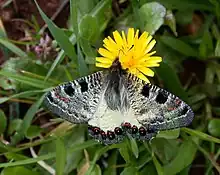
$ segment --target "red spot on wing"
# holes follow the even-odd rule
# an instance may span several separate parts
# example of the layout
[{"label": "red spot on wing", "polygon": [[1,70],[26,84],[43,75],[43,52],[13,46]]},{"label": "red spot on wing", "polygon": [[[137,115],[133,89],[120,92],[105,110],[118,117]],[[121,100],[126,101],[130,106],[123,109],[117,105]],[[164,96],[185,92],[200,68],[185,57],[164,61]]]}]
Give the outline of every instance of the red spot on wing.
[{"label": "red spot on wing", "polygon": [[60,100],[65,102],[69,102],[69,99],[64,97],[62,97],[57,93],[59,92],[55,92],[55,94],[56,98],[60,99]]},{"label": "red spot on wing", "polygon": [[181,100],[180,99],[176,99],[175,102],[176,105],[180,105],[181,104]]},{"label": "red spot on wing", "polygon": [[167,111],[172,111],[176,109],[175,107],[171,107],[167,108],[169,110]]}]

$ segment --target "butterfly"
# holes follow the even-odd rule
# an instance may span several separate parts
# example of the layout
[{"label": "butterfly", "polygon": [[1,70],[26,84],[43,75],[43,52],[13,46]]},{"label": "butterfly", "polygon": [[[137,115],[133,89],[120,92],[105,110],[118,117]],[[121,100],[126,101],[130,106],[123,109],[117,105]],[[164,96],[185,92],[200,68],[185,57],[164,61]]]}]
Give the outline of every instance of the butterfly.
[{"label": "butterfly", "polygon": [[92,137],[106,145],[121,142],[128,134],[138,140],[150,140],[155,137],[159,131],[172,129],[186,126],[190,124],[194,118],[194,114],[189,105],[176,96],[163,89],[151,84],[145,82],[127,71],[122,69],[121,65],[118,59],[116,59],[110,68],[106,70],[97,72],[70,82],[68,82],[56,87],[45,96],[45,104],[50,111],[64,119],[72,123],[76,123],[80,124],[84,123],[88,124],[88,132]]}]

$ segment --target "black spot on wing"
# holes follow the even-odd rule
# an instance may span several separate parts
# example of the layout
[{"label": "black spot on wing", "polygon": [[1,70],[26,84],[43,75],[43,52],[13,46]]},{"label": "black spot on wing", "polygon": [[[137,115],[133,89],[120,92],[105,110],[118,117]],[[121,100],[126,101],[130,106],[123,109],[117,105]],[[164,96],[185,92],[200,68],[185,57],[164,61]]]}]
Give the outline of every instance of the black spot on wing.
[{"label": "black spot on wing", "polygon": [[53,97],[52,96],[50,91],[47,95],[47,97],[52,104],[54,101]]},{"label": "black spot on wing", "polygon": [[64,85],[64,90],[67,95],[72,96],[74,95],[75,90],[73,88],[71,83]]},{"label": "black spot on wing", "polygon": [[145,97],[149,97],[149,94],[150,88],[149,84],[145,84],[143,87],[141,94],[145,96]]},{"label": "black spot on wing", "polygon": [[187,106],[185,106],[181,112],[180,115],[185,115],[188,111],[189,110]]},{"label": "black spot on wing", "polygon": [[78,82],[81,87],[81,92],[86,92],[88,89],[88,83],[84,80],[82,79],[78,81]]},{"label": "black spot on wing", "polygon": [[163,91],[159,91],[157,97],[156,98],[156,102],[160,104],[164,104],[167,100],[168,98],[168,94],[167,96],[166,92]]}]

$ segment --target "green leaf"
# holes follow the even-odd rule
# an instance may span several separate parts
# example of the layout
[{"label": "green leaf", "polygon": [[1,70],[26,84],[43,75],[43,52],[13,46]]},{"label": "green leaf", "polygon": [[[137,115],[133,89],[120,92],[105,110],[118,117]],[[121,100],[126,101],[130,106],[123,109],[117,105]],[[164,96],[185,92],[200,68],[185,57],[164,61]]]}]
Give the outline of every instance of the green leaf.
[{"label": "green leaf", "polygon": [[16,167],[12,167],[4,168],[2,172],[1,171],[1,175],[31,175],[29,174],[34,175],[40,175],[40,174],[34,171],[32,171],[22,166],[18,166]]},{"label": "green leaf", "polygon": [[196,136],[201,139],[204,140],[211,142],[214,142],[220,144],[220,139],[213,137],[207,134],[197,130],[195,130],[188,128],[182,128],[180,129],[187,133],[193,136]]},{"label": "green leaf", "polygon": [[94,168],[91,173],[91,175],[101,175],[102,173],[100,168],[99,165],[96,164]]},{"label": "green leaf", "polygon": [[184,140],[183,144],[181,144],[181,145],[176,156],[175,157],[171,162],[164,166],[164,174],[174,175],[178,173],[185,168],[191,164],[192,164],[193,161],[197,150],[197,148],[193,142],[189,139],[190,140]]},{"label": "green leaf", "polygon": [[43,97],[42,95],[40,99],[39,97],[39,100],[34,103],[28,110],[24,117],[23,121],[20,128],[19,129],[12,138],[12,144],[15,144],[23,139],[27,132],[29,127],[30,127],[32,120],[35,115],[37,111],[41,105],[44,99],[45,94],[44,96],[43,94]]},{"label": "green leaf", "polygon": [[0,38],[0,44],[1,44],[7,48],[15,54],[20,57],[25,58],[29,56],[23,51],[15,45],[7,40],[2,38]]},{"label": "green leaf", "polygon": [[204,59],[208,57],[206,56],[209,56],[213,51],[213,44],[212,37],[209,31],[207,30],[205,30],[203,35],[202,40],[199,47],[199,53],[200,57],[204,58]]},{"label": "green leaf", "polygon": [[200,93],[196,92],[198,93],[192,96],[188,98],[190,99],[188,101],[191,103],[189,104],[194,104],[199,102],[207,98],[207,95],[203,93]]},{"label": "green leaf", "polygon": [[164,22],[164,18],[166,14],[166,10],[165,7],[157,2],[153,2],[151,3],[147,3],[142,6],[141,7],[139,10],[140,17],[144,20],[144,30],[145,30],[151,34],[153,34],[162,26]]},{"label": "green leaf", "polygon": [[96,152],[94,157],[91,163],[89,168],[86,172],[86,175],[90,175],[93,169],[94,169],[94,164],[95,166],[96,162],[101,156],[102,155],[109,150],[116,148],[121,148],[124,144],[125,143],[121,143],[119,144],[114,144],[107,146],[106,146],[102,148],[97,151]]},{"label": "green leaf", "polygon": [[219,128],[220,124],[220,119],[211,119],[208,124],[208,132],[212,135],[216,137],[220,137],[220,126]]},{"label": "green leaf", "polygon": [[129,151],[127,147],[128,146],[125,146],[119,149],[120,154],[126,162],[127,163],[131,162],[130,161],[130,158]]},{"label": "green leaf", "polygon": [[67,36],[64,31],[56,26],[45,14],[41,9],[37,3],[36,0],[34,0],[35,3],[39,11],[41,16],[45,22],[47,24],[50,31],[53,36],[60,46],[65,52],[67,56],[69,56],[72,60],[73,62],[77,62],[77,56],[75,52],[73,44],[72,44]]},{"label": "green leaf", "polygon": [[161,165],[155,156],[153,154],[153,161],[157,171],[158,175],[164,175],[163,169]]},{"label": "green leaf", "polygon": [[1,134],[5,131],[7,124],[7,120],[3,110],[0,109],[0,134]]},{"label": "green leaf", "polygon": [[171,10],[167,10],[164,23],[169,26],[172,31],[176,37],[178,35],[176,31],[176,21],[175,17],[172,12]]},{"label": "green leaf", "polygon": [[14,119],[10,121],[8,131],[8,135],[12,135],[15,131],[18,131],[22,123],[22,120],[20,119]]},{"label": "green leaf", "polygon": [[29,127],[26,133],[26,136],[28,139],[32,139],[36,137],[40,136],[40,134],[42,130],[42,128],[40,128],[40,127],[36,125],[33,125]]},{"label": "green leaf", "polygon": [[[206,84],[210,84],[212,86],[214,82],[215,72],[215,68],[216,67],[212,66],[212,64],[207,64],[207,66],[205,72],[205,82]],[[213,92],[213,89],[212,90]]]},{"label": "green leaf", "polygon": [[4,154],[7,159],[10,160],[16,161],[20,160],[24,160],[28,158],[29,157],[25,156],[22,154],[11,152],[6,153]]},{"label": "green leaf", "polygon": [[177,129],[170,130],[164,131],[160,131],[157,135],[156,137],[160,138],[173,139],[174,139],[178,138],[180,133],[180,129],[179,128]]},{"label": "green leaf", "polygon": [[88,68],[85,62],[85,59],[84,58],[79,44],[77,44],[77,48],[78,58],[77,56],[78,60],[78,65],[79,65],[78,67],[78,71],[80,75],[80,76],[84,76],[88,75]]},{"label": "green leaf", "polygon": [[152,161],[150,162],[143,167],[140,171],[140,175],[158,175],[158,174]]},{"label": "green leaf", "polygon": [[95,17],[88,15],[84,15],[79,24],[79,31],[80,37],[87,39],[87,40],[93,42],[96,37],[99,29],[98,27],[98,23],[96,17]]},{"label": "green leaf", "polygon": [[86,59],[85,59],[87,64],[95,64],[96,51],[93,49],[89,41],[83,38],[80,38],[79,43],[80,41],[80,45],[84,54],[86,55]]},{"label": "green leaf", "polygon": [[115,169],[114,167],[116,164],[118,154],[117,154],[118,152],[117,151],[113,151],[109,157],[107,161],[108,165],[105,169],[103,175],[117,175],[116,167]]},{"label": "green leaf", "polygon": [[129,138],[131,149],[136,159],[137,157],[138,159],[139,154],[139,150],[135,139],[133,137],[129,137]]},{"label": "green leaf", "polygon": [[215,56],[216,56],[220,57],[220,40],[219,38],[216,44],[215,51]]},{"label": "green leaf", "polygon": [[[63,138],[65,146],[67,147],[71,146],[71,147],[78,144],[83,144],[85,141],[85,127],[81,126],[77,125],[79,126],[75,126],[70,133],[70,134],[65,135],[65,137]],[[84,156],[83,151],[78,151],[70,154],[67,154],[66,162],[65,165],[64,174],[68,174],[78,167],[79,163],[83,158]]]},{"label": "green leaf", "polygon": [[64,143],[61,139],[58,138],[56,141],[56,174],[59,175],[63,175],[64,171],[64,169],[66,161],[66,149]]},{"label": "green leaf", "polygon": [[179,39],[168,36],[161,36],[159,40],[168,46],[184,55],[189,56],[198,57],[198,52],[196,50],[186,43]]},{"label": "green leaf", "polygon": [[163,62],[161,62],[160,67],[156,69],[156,71],[159,75],[160,77],[163,81],[165,86],[169,91],[178,96],[182,99],[186,101],[187,101],[187,97],[188,98],[186,93],[182,86],[176,73],[167,63]]},{"label": "green leaf", "polygon": [[151,144],[152,150],[157,157],[162,163],[162,164],[166,164],[170,162],[170,160],[171,160],[175,157],[178,152],[178,148],[179,142],[177,140],[171,139],[157,138],[153,139]]},{"label": "green leaf", "polygon": [[[2,22],[0,18],[0,38],[2,38],[6,39],[7,38],[7,34],[5,30],[4,25],[3,26]],[[9,57],[9,50],[5,47],[0,45],[0,50],[2,50],[4,57],[7,58]],[[3,8],[3,6],[0,7]]]},{"label": "green leaf", "polygon": [[130,167],[125,168],[121,173],[120,175],[136,175],[137,173],[137,169],[134,167],[130,166]]},{"label": "green leaf", "polygon": [[103,31],[107,26],[109,23],[109,22],[112,18],[112,1],[110,0],[102,0],[100,1],[96,4],[96,5],[91,11],[89,14],[92,16],[95,16],[97,19],[99,27],[99,32]]},{"label": "green leaf", "polygon": [[[194,1],[190,0],[183,0],[185,1],[177,0],[156,0],[165,6],[166,8],[174,10],[190,11],[197,10],[205,10],[211,12],[215,11],[214,10],[214,6],[212,6],[210,2],[205,0],[192,0]],[[148,2],[151,1],[156,1],[154,0],[147,0]]]}]

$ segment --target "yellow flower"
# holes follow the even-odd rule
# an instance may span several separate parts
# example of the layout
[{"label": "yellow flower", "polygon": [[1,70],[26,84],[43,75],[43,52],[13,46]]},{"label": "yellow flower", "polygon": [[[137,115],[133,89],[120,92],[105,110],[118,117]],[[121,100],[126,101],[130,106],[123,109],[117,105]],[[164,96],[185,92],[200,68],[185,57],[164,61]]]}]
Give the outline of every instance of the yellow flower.
[{"label": "yellow flower", "polygon": [[159,62],[161,62],[162,58],[158,56],[152,56],[157,52],[155,51],[150,52],[156,43],[156,41],[147,32],[143,32],[141,36],[138,38],[139,30],[137,30],[135,34],[134,28],[129,28],[128,33],[126,38],[125,32],[123,30],[121,36],[118,31],[114,31],[113,34],[114,40],[109,36],[103,40],[104,44],[103,43],[104,48],[99,48],[98,52],[103,57],[96,57],[96,67],[110,68],[112,64],[117,57],[121,64],[122,68],[127,70],[141,79],[147,82],[150,82],[146,76],[154,77],[154,72],[149,67],[159,67]]}]

